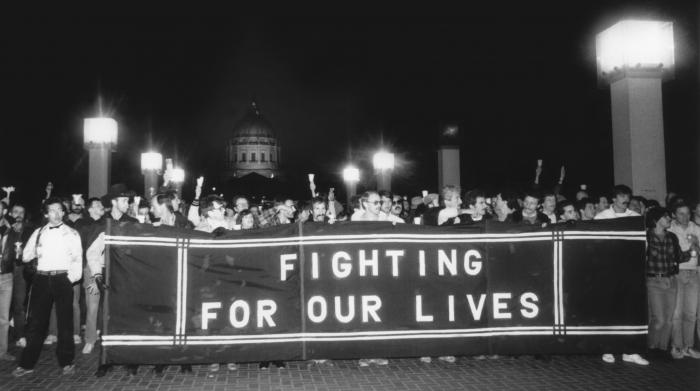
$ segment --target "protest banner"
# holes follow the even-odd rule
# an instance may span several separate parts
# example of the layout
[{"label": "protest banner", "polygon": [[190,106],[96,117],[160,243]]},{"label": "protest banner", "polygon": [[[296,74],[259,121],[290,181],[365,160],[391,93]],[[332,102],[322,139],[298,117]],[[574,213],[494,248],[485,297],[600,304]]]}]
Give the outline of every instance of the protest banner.
[{"label": "protest banner", "polygon": [[497,223],[472,226],[432,227],[371,222],[324,224],[294,224],[253,231],[228,231],[219,236],[170,228],[131,224],[111,226],[107,238],[107,276],[110,289],[106,292],[102,363],[199,363],[342,358],[496,354],[571,354],[633,351],[645,346],[647,323],[644,272],[645,235],[639,217],[536,228]]}]

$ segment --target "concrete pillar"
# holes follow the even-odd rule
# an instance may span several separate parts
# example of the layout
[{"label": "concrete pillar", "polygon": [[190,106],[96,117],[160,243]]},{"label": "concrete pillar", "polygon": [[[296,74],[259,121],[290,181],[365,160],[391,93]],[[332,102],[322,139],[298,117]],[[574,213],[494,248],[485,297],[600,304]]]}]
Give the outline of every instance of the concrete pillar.
[{"label": "concrete pillar", "polygon": [[611,83],[612,125],[613,131],[614,175],[615,184],[625,184],[631,187],[634,194],[653,199],[663,203],[667,189],[662,97],[662,80],[660,72],[658,75],[631,76],[629,75]]},{"label": "concrete pillar", "polygon": [[447,146],[443,145],[438,150],[438,189],[442,189],[446,185],[453,185],[460,186],[460,151],[458,146]]},{"label": "concrete pillar", "polygon": [[158,175],[156,170],[143,170],[144,180],[144,197],[150,199],[158,190]]},{"label": "concrete pillar", "polygon": [[88,191],[89,197],[100,197],[107,194],[110,183],[111,149],[111,145],[101,144],[97,144],[89,146],[89,187]]},{"label": "concrete pillar", "polygon": [[382,190],[391,191],[391,170],[387,169],[377,169],[377,190],[380,191]]}]

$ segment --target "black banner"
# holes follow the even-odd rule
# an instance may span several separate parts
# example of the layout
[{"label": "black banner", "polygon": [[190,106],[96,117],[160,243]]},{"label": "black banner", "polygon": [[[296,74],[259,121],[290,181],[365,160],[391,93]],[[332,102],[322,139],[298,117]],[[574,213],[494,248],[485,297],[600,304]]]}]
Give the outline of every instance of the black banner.
[{"label": "black banner", "polygon": [[199,363],[338,358],[436,356],[441,355],[632,352],[644,348],[647,326],[644,274],[645,235],[639,217],[564,225],[542,229],[494,223],[478,226],[433,227],[379,223],[296,224],[255,231],[231,231],[220,237],[197,232],[134,224],[112,226],[106,240],[108,246],[107,275],[110,287],[105,300],[106,319],[103,334],[103,363]]}]

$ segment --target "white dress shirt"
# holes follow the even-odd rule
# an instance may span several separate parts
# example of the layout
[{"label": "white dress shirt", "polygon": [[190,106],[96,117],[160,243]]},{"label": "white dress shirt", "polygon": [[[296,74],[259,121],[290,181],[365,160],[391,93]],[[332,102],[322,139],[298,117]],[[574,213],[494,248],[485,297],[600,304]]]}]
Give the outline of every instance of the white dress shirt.
[{"label": "white dress shirt", "polygon": [[[700,238],[700,228],[694,222],[690,221],[686,229],[674,220],[671,223],[671,227],[667,230],[673,233],[678,237],[678,241],[682,251],[686,251],[690,250],[691,244],[687,237],[688,234],[694,235]],[[691,256],[690,261],[679,264],[679,269],[684,270],[696,270],[698,266],[698,258],[697,254],[695,256]]]},{"label": "white dress shirt", "polygon": [[611,205],[609,209],[604,210],[597,214],[594,218],[595,220],[606,219],[612,219],[616,218],[636,216],[640,216],[640,214],[636,212],[629,209],[626,209],[624,212],[620,213],[615,212],[615,211]]},{"label": "white dress shirt", "polygon": [[[68,273],[68,277],[71,282],[77,282],[82,276],[82,253],[81,240],[77,231],[64,224],[54,227],[48,224],[35,230],[28,241],[23,253],[23,261],[28,262],[35,258],[38,258],[37,271],[49,271],[66,270]],[[38,244],[37,241],[37,236],[41,233]]]}]

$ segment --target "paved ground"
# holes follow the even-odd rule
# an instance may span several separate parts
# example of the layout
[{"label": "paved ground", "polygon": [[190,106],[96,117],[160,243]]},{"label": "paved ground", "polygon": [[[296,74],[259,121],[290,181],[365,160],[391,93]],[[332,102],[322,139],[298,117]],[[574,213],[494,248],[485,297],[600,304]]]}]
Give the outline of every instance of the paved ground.
[{"label": "paved ground", "polygon": [[[386,367],[359,368],[356,361],[337,361],[332,365],[309,366],[304,362],[289,362],[287,369],[272,368],[266,371],[258,369],[257,364],[244,364],[236,371],[229,372],[223,367],[217,374],[209,374],[207,366],[194,366],[193,374],[180,374],[177,367],[169,367],[162,378],[153,374],[152,367],[141,367],[136,376],[129,376],[123,368],[117,367],[102,378],[94,378],[98,357],[96,352],[86,357],[78,352],[76,375],[62,376],[56,363],[54,346],[45,348],[34,373],[17,379],[10,375],[16,364],[7,362],[0,363],[0,390],[128,390],[362,390],[591,390],[700,390],[700,360],[654,361],[649,368],[625,363],[605,364],[596,356],[555,356],[549,361],[537,360],[529,356],[480,360],[470,357],[461,357],[454,365],[435,361],[429,364],[422,363],[415,359],[395,359]],[[16,348],[11,353],[20,354]]]}]

